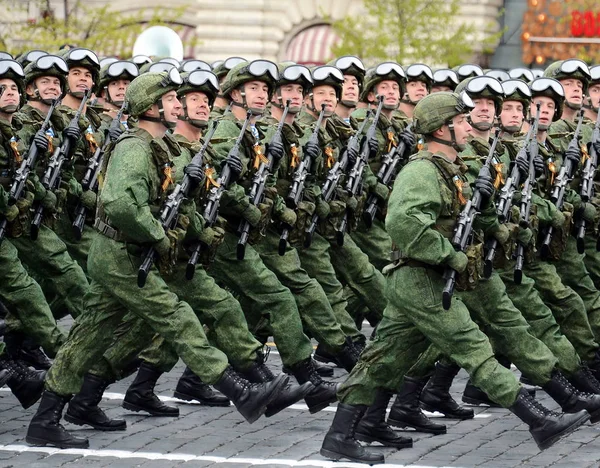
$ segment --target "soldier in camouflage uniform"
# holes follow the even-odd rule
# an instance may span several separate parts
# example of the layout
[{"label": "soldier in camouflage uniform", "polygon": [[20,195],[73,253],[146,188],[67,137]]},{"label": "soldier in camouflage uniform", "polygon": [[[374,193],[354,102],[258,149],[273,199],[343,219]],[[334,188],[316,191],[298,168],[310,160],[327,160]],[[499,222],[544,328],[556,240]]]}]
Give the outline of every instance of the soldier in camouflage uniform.
[{"label": "soldier in camouflage uniform", "polygon": [[438,69],[433,72],[433,82],[431,88],[430,93],[440,92],[441,91],[452,92],[456,87],[459,83],[458,76],[454,70],[448,69]]},{"label": "soldier in camouflage uniform", "polygon": [[[133,62],[127,61],[116,61],[104,66],[100,71],[99,81],[97,85],[98,93],[98,101],[103,107],[103,111],[100,115],[105,127],[109,128],[109,136],[113,142],[121,135],[113,132],[110,136],[112,122],[124,102],[126,90],[131,81],[140,74],[137,67]],[[126,112],[124,112],[121,122],[125,130],[127,122]]]},{"label": "soldier in camouflage uniform", "polygon": [[[221,86],[229,71],[235,66],[242,62],[246,62],[246,59],[239,57],[230,57],[225,60],[213,65],[213,73],[218,77],[220,86]],[[222,93],[219,93],[216,99],[213,107],[211,111],[211,119],[215,119],[220,117],[230,109],[230,99]]]},{"label": "soldier in camouflage uniform", "polygon": [[[106,172],[96,226],[100,234],[94,239],[89,258],[89,272],[92,282],[86,300],[87,310],[77,321],[48,374],[42,401],[29,427],[26,440],[33,445],[52,445],[64,448],[88,446],[88,440],[72,436],[60,424],[62,410],[73,394],[80,390],[82,378],[112,342],[114,331],[126,313],[130,312],[143,319],[148,326],[164,337],[193,372],[228,396],[248,421],[253,422],[265,412],[267,406],[289,380],[282,374],[269,383],[251,384],[230,367],[226,356],[208,343],[202,326],[190,306],[170,291],[161,275],[171,273],[178,257],[179,246],[188,234],[193,241],[202,230],[202,218],[195,213],[195,202],[187,201],[187,220],[179,216],[177,226],[166,231],[152,215],[151,206],[156,209],[173,186],[170,149],[163,139],[168,126],[174,126],[181,108],[175,90],[181,83],[180,74],[174,69],[169,73],[147,73],[133,81],[127,92],[131,116],[140,119],[138,127],[124,134],[105,163]],[[144,289],[135,284],[143,254],[150,248],[155,249],[158,265],[150,268]],[[197,188],[202,181],[203,167],[191,163],[184,171]]]},{"label": "soldier in camouflage uniform", "polygon": [[[463,177],[466,168],[457,155],[459,146],[466,143],[470,128],[464,113],[468,108],[459,95],[451,93],[437,93],[420,101],[415,110],[416,131],[426,136],[428,150],[416,154],[398,176],[390,199],[386,226],[401,254],[392,266],[386,269],[388,284],[387,292],[389,303],[374,340],[369,342],[358,363],[340,390],[338,408],[331,427],[324,440],[320,454],[333,459],[347,458],[353,461],[368,463],[383,462],[383,456],[359,445],[354,436],[367,440],[381,440],[372,437],[390,428],[372,422],[356,429],[362,416],[375,399],[378,392],[394,391],[407,370],[432,343],[448,352],[451,359],[467,370],[475,383],[486,391],[494,401],[509,409],[525,422],[538,445],[544,449],[588,420],[588,413],[560,414],[549,411],[534,400],[528,392],[520,387],[513,374],[494,359],[492,348],[486,336],[471,319],[466,307],[461,300],[453,300],[448,310],[442,310],[443,271],[447,266],[457,271],[464,282],[469,275],[469,257],[461,251],[456,251],[449,240],[456,217],[460,211],[461,200],[470,196],[468,185]],[[485,195],[493,196],[493,180],[490,175],[481,174],[475,186],[484,196],[482,212],[475,221],[483,228],[496,224],[494,206]],[[379,410],[381,420],[385,417],[385,406]],[[576,394],[565,387],[565,394]]]},{"label": "soldier in camouflage uniform", "polygon": [[431,88],[433,83],[433,71],[425,64],[418,63],[410,65],[404,69],[406,80],[403,84],[404,92],[398,109],[411,120],[416,103],[431,92]]}]

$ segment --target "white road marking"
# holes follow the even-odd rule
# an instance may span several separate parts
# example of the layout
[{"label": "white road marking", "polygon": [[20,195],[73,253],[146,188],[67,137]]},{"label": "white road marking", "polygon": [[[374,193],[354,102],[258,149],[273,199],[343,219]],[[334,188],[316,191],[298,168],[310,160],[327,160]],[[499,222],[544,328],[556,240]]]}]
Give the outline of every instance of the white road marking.
[{"label": "white road marking", "polygon": [[[213,462],[217,464],[223,463],[238,464],[248,466],[261,465],[265,466],[280,465],[293,467],[306,466],[325,468],[365,468],[364,464],[344,462],[338,462],[323,460],[310,460],[268,459],[254,458],[206,456],[190,454],[177,453],[136,452],[121,450],[67,449],[63,450],[49,447],[33,447],[16,444],[12,445],[0,445],[0,451],[18,453],[28,452],[45,453],[50,456],[61,455],[78,455],[86,457],[117,458],[121,459],[138,458],[150,460],[183,461],[200,461]],[[439,467],[416,465],[382,464],[372,466],[388,468],[445,468]]]}]

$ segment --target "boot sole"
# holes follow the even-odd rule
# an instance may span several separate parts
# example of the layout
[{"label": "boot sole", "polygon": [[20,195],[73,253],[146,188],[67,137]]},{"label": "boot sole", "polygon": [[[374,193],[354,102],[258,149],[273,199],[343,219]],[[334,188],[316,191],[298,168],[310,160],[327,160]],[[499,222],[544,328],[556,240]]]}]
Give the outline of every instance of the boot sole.
[{"label": "boot sole", "polygon": [[467,396],[463,396],[462,401],[467,404],[476,406],[483,405],[487,406],[491,408],[501,408],[501,406],[491,401],[486,401],[475,398],[472,398]]},{"label": "boot sole", "polygon": [[365,434],[356,432],[354,437],[358,440],[363,441],[369,443],[377,442],[381,444],[386,447],[390,447],[399,449],[408,448],[413,448],[413,441],[408,442],[396,443],[386,440],[375,437]]},{"label": "boot sole", "polygon": [[146,412],[152,416],[159,417],[179,417],[179,413],[175,414],[171,414],[156,412],[146,409],[148,408],[141,407],[125,401],[122,402],[122,407],[128,410],[136,412]]},{"label": "boot sole", "polygon": [[231,405],[230,401],[225,402],[221,403],[217,402],[217,403],[207,400],[200,399],[191,395],[190,395],[175,391],[174,393],[174,397],[185,401],[194,401],[199,403],[200,405],[214,407],[228,407]]},{"label": "boot sole", "polygon": [[317,405],[310,406],[308,407],[309,411],[310,414],[314,414],[319,412],[328,407],[330,405],[329,404],[337,402],[337,397],[336,397],[320,403]]},{"label": "boot sole", "polygon": [[342,367],[338,361],[334,358],[327,358],[316,354],[313,356],[315,360],[325,364],[332,364],[336,366],[341,368]]},{"label": "boot sole", "polygon": [[547,439],[540,442],[535,441],[541,451],[542,451],[550,447],[564,437],[572,433],[590,419],[589,413],[571,425],[559,433]]},{"label": "boot sole", "polygon": [[392,426],[400,428],[407,428],[407,427],[415,429],[415,431],[419,432],[428,433],[436,435],[442,435],[447,433],[447,428],[439,429],[427,429],[426,427],[410,424],[403,421],[397,420],[392,419],[388,418],[387,423]]},{"label": "boot sole", "polygon": [[354,462],[373,465],[376,464],[385,463],[385,459],[382,454],[381,459],[375,460],[364,460],[352,457],[322,448],[320,450],[320,454],[324,457],[329,459],[338,461],[342,459],[346,459]]},{"label": "boot sole", "polygon": [[65,415],[65,420],[73,424],[81,426],[88,425],[95,429],[95,430],[108,432],[113,431],[119,431],[127,429],[125,420],[121,426],[100,426],[84,420],[70,415],[67,412]]},{"label": "boot sole", "polygon": [[451,419],[466,420],[473,419],[474,417],[474,413],[468,416],[462,416],[451,413],[446,412],[442,412],[426,403],[422,402],[420,402],[420,404],[421,408],[425,410],[433,413],[434,412],[439,412],[444,415],[445,418]]},{"label": "boot sole", "polygon": [[89,448],[89,440],[84,444],[61,444],[50,441],[29,436],[26,436],[26,442],[31,445],[41,447],[51,446],[63,449],[75,448],[76,449],[85,449]]}]

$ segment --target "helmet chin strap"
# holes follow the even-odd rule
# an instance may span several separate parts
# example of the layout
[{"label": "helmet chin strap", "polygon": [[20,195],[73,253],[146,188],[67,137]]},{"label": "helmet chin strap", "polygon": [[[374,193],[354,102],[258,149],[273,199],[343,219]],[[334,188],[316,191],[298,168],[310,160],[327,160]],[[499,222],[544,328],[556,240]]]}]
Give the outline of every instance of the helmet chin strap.
[{"label": "helmet chin strap", "polygon": [[187,109],[186,96],[183,96],[180,101],[182,105],[183,115],[178,115],[178,120],[185,121],[191,125],[199,129],[205,129],[208,125],[208,120],[192,119],[189,116]]},{"label": "helmet chin strap", "polygon": [[352,109],[356,108],[358,103],[358,101],[353,101],[341,100],[340,103],[342,105],[345,107]]},{"label": "helmet chin strap", "polygon": [[407,93],[405,93],[402,97],[400,101],[403,103],[413,105],[411,106],[416,106],[416,104],[420,101],[415,101],[411,100],[409,94]]},{"label": "helmet chin strap", "polygon": [[171,122],[167,121],[164,117],[164,109],[162,103],[162,99],[159,99],[156,103],[158,107],[159,113],[159,117],[155,117],[143,115],[143,114],[139,116],[139,120],[144,120],[152,122],[160,123],[168,129],[172,129],[176,127],[176,122]]},{"label": "helmet chin strap", "polygon": [[468,119],[468,121],[471,126],[477,130],[483,132],[491,130],[493,126],[493,121],[492,123],[488,122],[473,122],[471,117],[469,114]]},{"label": "helmet chin strap", "polygon": [[570,102],[569,100],[565,100],[565,105],[569,108],[573,110],[579,110],[582,108],[582,104],[578,104]]},{"label": "helmet chin strap", "polygon": [[11,114],[16,113],[19,107],[18,105],[8,105],[0,108],[0,112],[2,112],[6,114]]},{"label": "helmet chin strap", "polygon": [[454,129],[454,125],[451,121],[447,125],[449,129],[451,137],[450,141],[441,139],[436,137],[431,136],[431,140],[443,145],[451,147],[458,152],[464,151],[465,146],[457,143]]}]

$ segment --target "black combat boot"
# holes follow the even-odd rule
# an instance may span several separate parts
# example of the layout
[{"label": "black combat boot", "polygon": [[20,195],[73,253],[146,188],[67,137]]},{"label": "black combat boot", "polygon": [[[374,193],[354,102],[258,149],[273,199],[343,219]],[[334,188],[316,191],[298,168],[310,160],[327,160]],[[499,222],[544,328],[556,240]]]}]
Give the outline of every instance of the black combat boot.
[{"label": "black combat boot", "polygon": [[50,369],[52,362],[37,343],[33,339],[26,337],[22,344],[22,346],[18,357],[28,365],[39,370],[46,370]]},{"label": "black combat boot", "polygon": [[[501,408],[502,406],[490,399],[486,393],[478,387],[472,384],[471,378],[469,379],[465,387],[462,398],[462,401],[468,404],[473,405],[484,405],[495,408]],[[535,388],[526,388],[525,390],[534,398],[536,397],[536,392]]]},{"label": "black combat boot", "polygon": [[411,438],[402,436],[393,430],[385,421],[387,407],[392,395],[391,392],[379,389],[376,393],[375,399],[373,404],[369,406],[356,428],[355,435],[356,439],[367,442],[378,442],[385,446],[392,447],[399,449],[412,447],[413,443]]},{"label": "black combat boot", "polygon": [[26,442],[35,446],[54,446],[62,449],[73,448],[89,448],[89,443],[87,439],[73,436],[60,424],[63,409],[65,405],[71,398],[71,396],[61,396],[53,392],[46,390],[43,394],[40,404],[36,413],[31,421],[27,431]]},{"label": "black combat boot", "polygon": [[227,367],[220,379],[214,386],[232,401],[240,413],[250,424],[254,422],[264,414],[268,405],[276,399],[279,393],[289,383],[289,378],[286,374],[281,374],[277,376],[271,381],[263,383],[251,383],[240,375],[235,372],[231,367]]},{"label": "black combat boot", "polygon": [[556,370],[552,373],[551,380],[544,384],[542,388],[559,404],[565,413],[576,413],[582,410],[586,410],[589,414],[592,425],[600,420],[600,395],[586,393],[582,393],[575,389],[560,371]]},{"label": "black combat boot", "polygon": [[314,367],[313,361],[310,357],[290,367],[299,384],[310,382],[315,386],[305,398],[305,401],[311,414],[321,411],[331,403],[337,401],[337,392],[339,384],[325,381],[318,375]]},{"label": "black combat boot", "polygon": [[332,364],[338,367],[342,367],[338,360],[336,355],[330,352],[321,344],[319,344],[316,349],[314,353],[314,360],[321,363]]},{"label": "black combat boot", "polygon": [[165,405],[153,391],[158,379],[163,373],[143,361],[139,368],[138,373],[126,393],[122,405],[126,409],[133,411],[147,411],[151,416],[172,417],[179,417],[179,409],[176,407]]},{"label": "black combat boot", "polygon": [[[334,377],[334,370],[333,366],[327,365],[320,361],[316,360],[316,354],[313,360],[313,364],[318,374],[322,377]],[[293,375],[293,371],[284,365],[283,372],[289,375]]]},{"label": "black combat boot", "polygon": [[356,352],[360,355],[365,348],[366,346],[366,338],[365,336],[361,334],[360,336],[356,337],[355,341],[353,343],[356,349]]},{"label": "black combat boot", "polygon": [[6,383],[14,395],[19,401],[23,408],[27,409],[37,402],[40,398],[44,389],[44,381],[46,372],[42,371],[32,370],[17,360],[14,359],[5,353],[0,358],[0,369],[8,371],[9,375]]},{"label": "black combat boot", "polygon": [[405,377],[404,382],[391,408],[387,421],[390,425],[401,428],[410,427],[419,432],[431,433],[437,435],[442,434],[446,434],[446,426],[443,424],[438,424],[429,419],[422,411],[419,404],[420,395],[428,379],[427,377],[423,379],[417,379],[409,377]]},{"label": "black combat boot", "polygon": [[550,447],[561,438],[566,436],[571,433],[590,419],[590,415],[584,410],[579,411],[572,414],[557,413],[549,410],[533,398],[525,389],[521,388],[516,401],[509,409],[514,414],[529,426],[529,430],[540,450],[544,450]]},{"label": "black combat boot", "polygon": [[230,400],[223,395],[213,390],[209,385],[204,382],[186,366],[184,372],[178,382],[174,395],[176,398],[187,401],[197,401],[202,405],[216,407],[226,407],[230,405]]},{"label": "black combat boot", "polygon": [[453,364],[448,365],[437,362],[436,369],[433,375],[425,386],[420,398],[421,407],[426,410],[432,412],[439,412],[448,418],[454,418],[462,420],[470,419],[474,418],[474,411],[469,408],[463,408],[453,399],[449,392],[452,382],[454,378],[460,370],[460,366]]},{"label": "black combat boot", "polygon": [[126,430],[126,421],[122,419],[110,419],[99,406],[103,393],[111,382],[86,372],[80,392],[70,401],[67,411],[65,415],[65,420],[76,425],[91,425],[95,430],[106,431],[111,431]]},{"label": "black combat boot", "polygon": [[[288,383],[283,387],[279,393],[266,408],[265,416],[270,417],[291,405],[306,397],[314,388],[311,382],[307,382],[301,385],[297,385],[288,379]],[[252,367],[242,374],[251,382],[256,383],[264,383],[273,381],[275,376],[265,363],[265,358],[263,354],[258,351],[256,362]]]},{"label": "black combat boot", "polygon": [[354,462],[371,464],[384,463],[385,461],[383,454],[368,449],[364,447],[354,438],[356,427],[367,408],[365,405],[353,405],[338,403],[337,410],[333,422],[323,442],[320,453],[324,457],[335,460],[348,459]]},{"label": "black combat boot", "polygon": [[346,337],[346,340],[341,351],[336,355],[338,363],[348,372],[352,370],[358,361],[361,352],[355,345],[350,337]]},{"label": "black combat boot", "polygon": [[600,394],[600,383],[595,377],[590,369],[586,365],[582,365],[580,369],[575,373],[569,376],[568,378],[571,384],[579,391],[594,394]]}]

